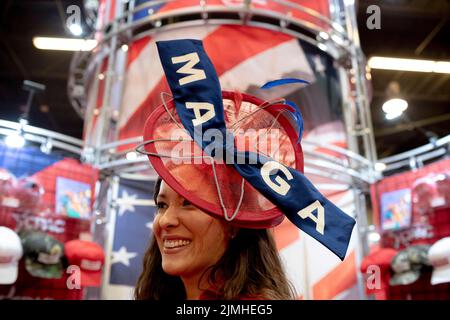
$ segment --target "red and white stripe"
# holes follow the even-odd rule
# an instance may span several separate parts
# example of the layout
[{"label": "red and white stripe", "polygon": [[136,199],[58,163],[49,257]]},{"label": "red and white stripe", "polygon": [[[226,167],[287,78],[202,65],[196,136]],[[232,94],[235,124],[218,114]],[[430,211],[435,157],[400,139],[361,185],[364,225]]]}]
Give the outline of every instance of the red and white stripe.
[{"label": "red and white stripe", "polygon": [[[290,36],[276,32],[254,27],[234,26],[207,27],[203,26],[173,30],[160,34],[151,39],[146,38],[134,43],[130,49],[129,63],[126,75],[121,114],[119,121],[119,139],[123,139],[141,135],[146,119],[155,108],[161,104],[159,93],[163,91],[169,92],[158,57],[155,42],[161,40],[183,38],[193,38],[203,40],[204,47],[212,61],[224,89],[235,89],[243,91],[250,87],[259,87],[267,81],[287,76],[294,77],[299,77],[312,81],[314,77],[302,49],[297,40]],[[290,93],[276,90],[277,97]],[[293,90],[298,89],[294,87],[286,90]]]},{"label": "red and white stripe", "polygon": [[119,123],[119,127],[126,130],[128,122],[132,121],[134,114],[147,113],[146,110],[141,110],[147,107],[149,99],[152,101],[159,99],[159,93],[154,90],[159,88],[163,81],[164,73],[159,58],[155,42],[158,41],[188,38],[202,39],[217,28],[215,27],[203,27],[192,29],[178,29],[158,34],[153,38],[146,37],[132,44],[129,51],[129,56],[127,69],[125,79],[125,85],[122,100],[122,108]]}]

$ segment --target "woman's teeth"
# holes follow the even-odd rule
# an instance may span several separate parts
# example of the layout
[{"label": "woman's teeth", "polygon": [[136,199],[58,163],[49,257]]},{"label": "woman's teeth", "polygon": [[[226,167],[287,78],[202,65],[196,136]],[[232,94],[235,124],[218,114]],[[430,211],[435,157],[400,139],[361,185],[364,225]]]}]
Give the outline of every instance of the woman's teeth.
[{"label": "woman's teeth", "polygon": [[191,241],[189,240],[165,240],[164,242],[164,246],[167,248],[173,248],[182,247],[187,245],[191,243]]}]

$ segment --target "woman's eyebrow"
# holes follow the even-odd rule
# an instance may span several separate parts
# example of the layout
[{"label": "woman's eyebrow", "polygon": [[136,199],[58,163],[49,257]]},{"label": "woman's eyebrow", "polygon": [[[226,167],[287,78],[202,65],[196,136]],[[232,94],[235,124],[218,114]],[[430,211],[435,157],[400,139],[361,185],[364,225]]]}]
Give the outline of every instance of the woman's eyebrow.
[{"label": "woman's eyebrow", "polygon": [[164,194],[158,194],[157,199],[163,198],[164,200],[166,197],[167,196],[163,193]]}]

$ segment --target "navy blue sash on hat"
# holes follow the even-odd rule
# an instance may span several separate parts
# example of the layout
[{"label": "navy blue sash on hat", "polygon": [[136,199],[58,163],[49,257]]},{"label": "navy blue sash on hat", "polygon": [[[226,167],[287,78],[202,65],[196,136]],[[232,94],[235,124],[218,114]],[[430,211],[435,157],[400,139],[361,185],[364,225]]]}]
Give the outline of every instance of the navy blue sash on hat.
[{"label": "navy blue sash on hat", "polygon": [[[346,254],[352,231],[356,221],[325,198],[301,172],[286,166],[268,157],[252,152],[242,152],[224,141],[234,141],[232,133],[227,130],[224,117],[224,111],[220,84],[214,67],[206,53],[200,40],[183,40],[161,41],[157,42],[160,59],[172,93],[176,109],[183,126],[205,153],[213,157],[227,159],[231,157],[233,161],[227,163],[233,166],[244,179],[274,204],[300,229],[321,243],[343,260]],[[223,139],[215,139],[211,141],[203,138],[206,131],[212,129],[222,134]]]}]

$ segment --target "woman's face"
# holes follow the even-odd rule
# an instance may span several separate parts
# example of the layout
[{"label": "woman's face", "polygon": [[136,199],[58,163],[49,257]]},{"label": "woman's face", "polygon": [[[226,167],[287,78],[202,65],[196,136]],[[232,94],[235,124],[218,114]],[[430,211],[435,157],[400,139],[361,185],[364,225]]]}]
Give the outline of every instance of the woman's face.
[{"label": "woman's face", "polygon": [[226,249],[229,237],[225,224],[217,219],[210,216],[194,206],[178,194],[163,181],[162,181],[157,200],[158,211],[154,221],[153,229],[162,257],[162,268],[167,274],[189,277],[202,274],[207,268],[215,264],[222,256]]}]

